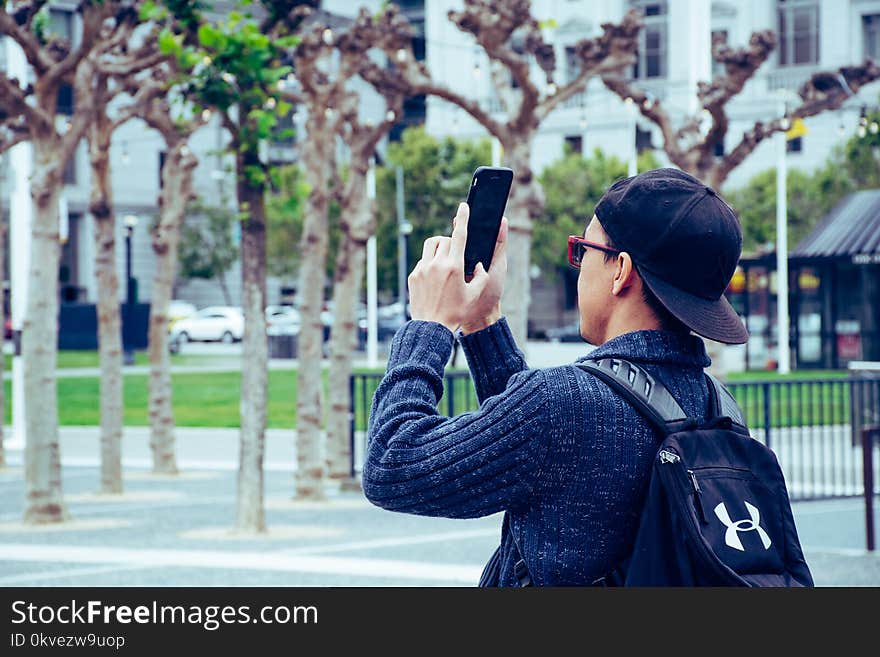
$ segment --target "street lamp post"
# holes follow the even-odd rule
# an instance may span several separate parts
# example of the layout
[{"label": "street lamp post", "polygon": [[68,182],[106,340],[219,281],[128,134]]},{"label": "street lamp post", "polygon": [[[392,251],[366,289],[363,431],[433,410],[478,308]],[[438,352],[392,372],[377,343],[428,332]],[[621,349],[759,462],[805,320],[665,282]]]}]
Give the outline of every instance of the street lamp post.
[{"label": "street lamp post", "polygon": [[406,287],[408,263],[408,236],[412,231],[412,225],[405,219],[404,192],[404,177],[402,167],[398,166],[396,170],[396,204],[398,224],[398,283],[399,301],[401,309],[401,316],[403,320],[407,319],[406,307],[407,299],[407,292]]},{"label": "street lamp post", "polygon": [[124,216],[124,223],[126,230],[125,242],[126,246],[126,310],[123,316],[123,339],[124,365],[134,365],[134,353],[130,336],[132,328],[133,316],[133,307],[135,300],[134,279],[132,275],[132,237],[134,229],[138,222],[138,216],[130,214]]}]

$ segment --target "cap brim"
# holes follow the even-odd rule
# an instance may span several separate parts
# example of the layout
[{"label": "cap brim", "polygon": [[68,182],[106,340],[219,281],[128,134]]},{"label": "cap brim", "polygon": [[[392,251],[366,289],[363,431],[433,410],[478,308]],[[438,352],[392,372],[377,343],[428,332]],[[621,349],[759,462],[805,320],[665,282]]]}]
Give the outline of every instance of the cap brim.
[{"label": "cap brim", "polygon": [[648,287],[666,308],[677,318],[695,333],[706,338],[727,344],[742,344],[748,342],[749,334],[742,321],[725,296],[717,300],[709,300],[689,294],[666,282],[650,272],[639,268],[639,273]]}]

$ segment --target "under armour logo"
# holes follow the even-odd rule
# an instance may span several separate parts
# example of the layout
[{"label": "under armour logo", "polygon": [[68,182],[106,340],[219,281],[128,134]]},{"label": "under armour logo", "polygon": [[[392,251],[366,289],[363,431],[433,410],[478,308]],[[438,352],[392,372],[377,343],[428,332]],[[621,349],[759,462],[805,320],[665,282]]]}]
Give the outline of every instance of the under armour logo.
[{"label": "under armour logo", "polygon": [[730,547],[741,551],[745,551],[741,541],[738,536],[738,532],[756,530],[760,537],[766,551],[771,545],[771,540],[767,533],[760,525],[760,510],[748,502],[744,501],[745,506],[750,516],[750,519],[744,519],[734,522],[732,521],[726,508],[724,502],[719,503],[713,510],[718,518],[727,528],[725,535],[725,543]]}]

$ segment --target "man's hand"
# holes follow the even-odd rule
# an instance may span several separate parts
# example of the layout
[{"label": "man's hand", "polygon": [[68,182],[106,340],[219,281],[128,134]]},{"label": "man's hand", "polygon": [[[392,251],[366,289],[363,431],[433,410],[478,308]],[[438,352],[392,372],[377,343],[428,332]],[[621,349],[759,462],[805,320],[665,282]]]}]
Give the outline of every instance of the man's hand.
[{"label": "man's hand", "polygon": [[506,247],[508,230],[507,219],[503,217],[489,271],[485,270],[482,263],[478,263],[471,278],[466,281],[464,273],[464,252],[467,239],[469,208],[466,203],[460,203],[454,222],[452,237],[438,236],[432,237],[424,241],[422,257],[408,277],[412,318],[439,322],[454,332],[460,326],[465,333],[473,332],[490,325],[500,318],[500,302],[507,271]]}]

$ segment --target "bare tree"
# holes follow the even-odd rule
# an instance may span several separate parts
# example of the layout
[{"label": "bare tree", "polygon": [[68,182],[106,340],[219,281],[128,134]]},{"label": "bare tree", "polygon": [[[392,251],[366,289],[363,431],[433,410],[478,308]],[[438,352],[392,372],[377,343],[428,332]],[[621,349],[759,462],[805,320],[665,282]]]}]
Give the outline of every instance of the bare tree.
[{"label": "bare tree", "polygon": [[[772,30],[753,32],[747,47],[733,48],[717,38],[712,45],[712,58],[723,66],[723,70],[709,82],[699,82],[697,89],[700,110],[676,128],[665,106],[655,97],[621,74],[603,75],[604,84],[620,98],[635,103],[641,114],[659,128],[663,142],[662,147],[673,164],[697,177],[716,189],[720,189],[730,173],[746,159],[760,143],[777,132],[787,130],[792,120],[816,115],[824,111],[837,109],[863,86],[880,78],[880,67],[868,60],[863,65],[842,67],[836,70],[816,72],[798,90],[802,102],[790,110],[786,116],[773,116],[757,121],[743,133],[736,145],[721,157],[715,156],[716,145],[724,142],[730,127],[727,106],[754,76],[775,48],[776,38]],[[726,374],[722,357],[722,345],[706,338],[705,342],[712,361],[711,372],[722,379]]]},{"label": "bare tree", "polygon": [[[532,16],[530,0],[465,0],[463,11],[449,11],[448,16],[460,30],[471,35],[491,60],[491,80],[502,110],[500,116],[471,96],[456,92],[434,81],[423,63],[414,59],[410,44],[411,30],[407,22],[392,6],[378,18],[385,35],[383,48],[394,63],[411,95],[422,94],[434,95],[458,106],[469,114],[501,143],[505,165],[514,169],[515,177],[507,207],[510,232],[508,251],[510,270],[502,303],[517,342],[524,347],[527,335],[527,316],[530,299],[529,257],[533,222],[539,218],[543,203],[543,194],[530,162],[534,138],[542,122],[562,103],[585,90],[590,78],[622,71],[635,62],[636,41],[642,22],[635,11],[626,14],[620,24],[604,23],[602,36],[582,39],[573,46],[579,72],[573,79],[562,85],[554,81],[557,65],[553,46],[544,40],[538,21]],[[536,74],[543,77],[543,84],[536,78]]]},{"label": "bare tree", "polygon": [[86,135],[88,143],[92,176],[89,209],[95,224],[95,274],[97,289],[97,306],[100,377],[100,413],[101,493],[122,493],[121,452],[124,402],[123,392],[121,324],[119,290],[116,256],[116,226],[111,183],[110,150],[112,135],[118,124],[106,113],[113,96],[107,75],[93,71],[80,79],[86,83],[77,87],[77,96],[92,93],[94,113]]},{"label": "bare tree", "polygon": [[697,89],[700,110],[696,115],[689,117],[677,129],[663,104],[621,73],[602,75],[605,85],[622,99],[631,99],[645,118],[657,125],[662,136],[663,148],[672,163],[716,188],[720,188],[730,173],[763,141],[777,132],[787,130],[791,120],[813,116],[822,112],[839,108],[845,100],[864,86],[880,78],[880,66],[869,60],[860,65],[842,67],[836,70],[816,72],[798,90],[802,102],[789,110],[787,116],[773,116],[757,121],[742,134],[738,143],[721,157],[715,155],[716,144],[723,143],[730,127],[727,106],[742,90],[768,58],[777,44],[773,31],[754,32],[747,47],[735,48],[717,39],[713,42],[712,58],[724,68],[711,82],[699,82]]},{"label": "bare tree", "polygon": [[305,207],[300,249],[301,253],[299,291],[301,320],[298,348],[299,363],[297,379],[297,466],[295,474],[296,497],[302,499],[322,499],[324,495],[325,468],[322,439],[323,396],[322,392],[323,326],[320,315],[323,308],[328,238],[328,211],[331,192],[330,183],[334,178],[336,166],[335,148],[345,116],[357,102],[356,96],[346,90],[346,84],[356,73],[356,64],[349,58],[341,59],[337,67],[333,64],[334,36],[330,28],[316,22],[305,31],[293,54],[294,68],[300,89],[286,91],[287,100],[303,105],[307,111],[306,127],[307,139],[303,142],[301,153],[303,168],[310,191]]},{"label": "bare tree", "polygon": [[173,71],[169,62],[163,62],[142,76],[126,78],[126,90],[133,100],[127,109],[129,116],[139,118],[159,133],[165,144],[166,152],[161,171],[162,183],[158,201],[159,217],[151,229],[151,245],[156,261],[151,298],[149,334],[149,358],[150,362],[149,393],[150,444],[154,474],[177,474],[172,397],[171,366],[168,335],[169,309],[177,267],[179,241],[188,203],[195,198],[193,174],[198,161],[188,146],[189,137],[206,122],[201,113],[190,119],[173,110],[170,98],[176,93]]},{"label": "bare tree", "polygon": [[89,210],[95,222],[95,272],[97,287],[98,338],[100,371],[100,395],[101,493],[122,493],[122,448],[124,401],[122,366],[122,333],[116,251],[116,225],[112,189],[110,150],[113,133],[134,116],[134,106],[121,103],[127,84],[144,70],[149,70],[164,59],[157,46],[159,26],[152,22],[140,23],[136,13],[129,9],[120,15],[111,32],[102,32],[101,44],[83,61],[83,73],[77,78],[76,97],[91,96],[92,117],[86,133],[92,174]]},{"label": "bare tree", "polygon": [[112,33],[115,20],[128,20],[126,6],[119,2],[82,3],[77,10],[82,23],[79,45],[74,47],[68,40],[37,33],[34,29],[34,18],[47,2],[19,2],[13,1],[0,7],[0,34],[15,41],[22,49],[35,78],[33,86],[0,74],[0,114],[18,118],[18,126],[25,130],[34,150],[34,166],[30,182],[34,208],[29,265],[27,306],[22,328],[22,353],[24,364],[24,393],[27,399],[25,415],[27,441],[25,450],[26,484],[25,523],[46,523],[62,521],[66,515],[62,497],[56,384],[58,291],[57,280],[60,259],[58,213],[63,170],[86,131],[91,117],[91,96],[77,98],[77,110],[68,122],[58,122],[56,115],[58,92],[63,84],[70,84],[84,74],[83,60]]},{"label": "bare tree", "polygon": [[177,474],[168,329],[169,317],[168,313],[177,267],[177,258],[180,233],[186,213],[187,203],[194,198],[193,175],[197,161],[188,146],[188,138],[198,126],[197,122],[174,121],[166,96],[155,99],[141,116],[149,125],[161,134],[167,149],[161,173],[163,184],[159,199],[160,216],[151,233],[151,245],[157,262],[153,280],[149,332],[149,353],[150,367],[149,390],[150,446],[152,453],[154,473]]},{"label": "bare tree", "polygon": [[165,45],[187,73],[185,89],[188,100],[215,111],[229,136],[228,148],[235,156],[236,188],[241,231],[242,302],[245,320],[242,354],[240,455],[235,526],[237,530],[260,533],[265,531],[263,460],[268,390],[268,347],[266,327],[266,223],[265,192],[270,180],[271,167],[262,154],[263,146],[277,124],[277,119],[290,108],[280,100],[280,83],[289,71],[278,63],[296,42],[295,32],[305,13],[302,3],[289,0],[264,0],[259,4],[264,17],[258,21],[250,14],[234,12],[213,23],[194,13],[182,28],[181,41],[165,39]]},{"label": "bare tree", "polygon": [[338,182],[335,187],[341,211],[340,226],[342,233],[335,261],[333,290],[334,308],[334,322],[331,334],[328,396],[327,447],[327,471],[330,479],[344,480],[350,476],[351,448],[349,437],[350,425],[349,418],[351,399],[349,381],[352,370],[352,358],[357,342],[356,308],[366,263],[366,243],[376,230],[375,205],[367,195],[367,174],[377,145],[399,119],[405,95],[402,86],[382,78],[387,70],[375,63],[368,53],[384,38],[380,26],[366,10],[362,9],[354,24],[337,38],[337,47],[342,60],[351,60],[353,66],[378,82],[375,88],[385,99],[386,113],[378,123],[362,119],[359,114],[360,103],[351,103],[344,117],[343,140],[351,151],[347,180]]}]

